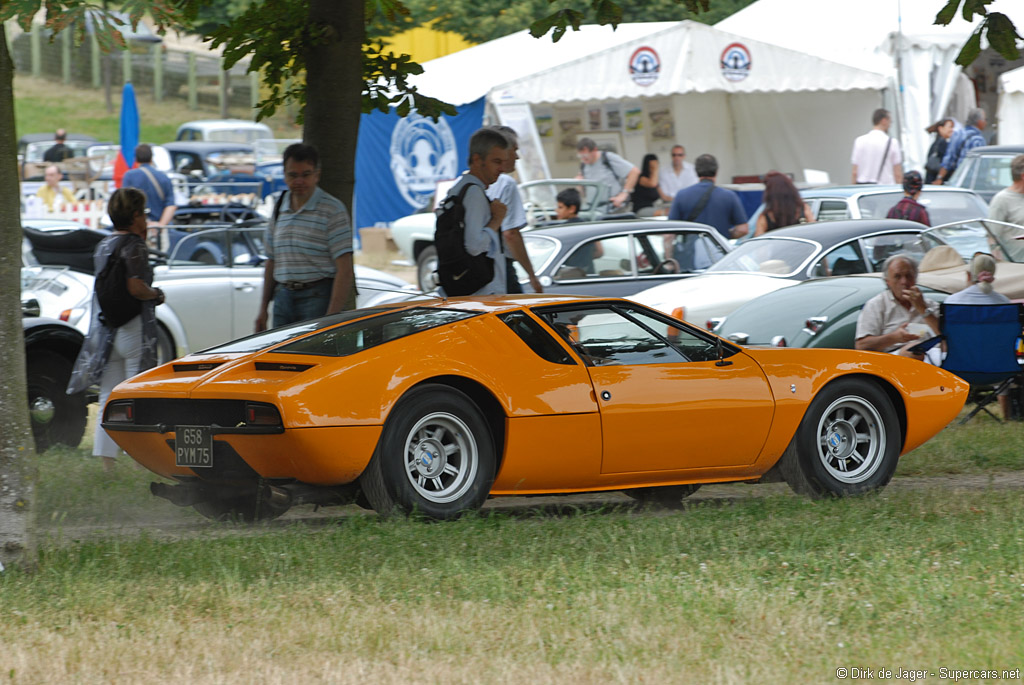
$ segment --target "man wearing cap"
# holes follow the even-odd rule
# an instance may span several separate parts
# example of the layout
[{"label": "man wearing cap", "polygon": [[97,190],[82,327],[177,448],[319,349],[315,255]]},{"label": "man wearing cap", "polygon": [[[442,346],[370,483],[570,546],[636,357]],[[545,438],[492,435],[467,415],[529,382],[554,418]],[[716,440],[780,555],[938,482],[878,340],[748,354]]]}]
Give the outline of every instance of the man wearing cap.
[{"label": "man wearing cap", "polygon": [[923,179],[920,173],[916,171],[909,171],[904,175],[903,184],[905,195],[898,203],[889,210],[886,218],[902,219],[917,222],[930,227],[930,220],[926,208],[918,201],[923,185]]}]

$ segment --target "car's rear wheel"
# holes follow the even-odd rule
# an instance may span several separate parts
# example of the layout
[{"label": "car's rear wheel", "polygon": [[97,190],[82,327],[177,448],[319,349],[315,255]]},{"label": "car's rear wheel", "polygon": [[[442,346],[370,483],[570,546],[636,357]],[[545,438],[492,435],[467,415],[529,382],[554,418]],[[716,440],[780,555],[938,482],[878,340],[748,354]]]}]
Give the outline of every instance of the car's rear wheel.
[{"label": "car's rear wheel", "polygon": [[436,519],[453,519],[467,511],[479,509],[488,495],[496,470],[496,455],[489,427],[482,413],[469,397],[454,388],[431,384],[412,389],[395,407],[388,419],[374,455],[360,479],[361,489],[376,512],[383,515],[414,512]]},{"label": "car's rear wheel", "polygon": [[626,489],[623,493],[643,504],[651,504],[667,508],[678,508],[682,506],[682,501],[694,493],[700,488],[699,484],[682,485]]},{"label": "car's rear wheel", "polygon": [[75,447],[81,442],[87,422],[88,413],[84,392],[68,396],[65,391],[72,372],[72,362],[60,354],[47,350],[36,350],[28,353],[26,368],[30,419],[37,452],[41,452],[53,445],[59,443]]},{"label": "car's rear wheel", "polygon": [[426,291],[433,290],[436,286],[433,274],[437,270],[438,260],[436,248],[432,245],[423,249],[417,258],[417,280],[418,286],[421,290]]},{"label": "car's rear wheel", "polygon": [[157,364],[160,365],[177,358],[176,349],[172,338],[170,334],[162,324],[157,322]]},{"label": "car's rear wheel", "polygon": [[889,482],[897,465],[900,449],[899,422],[891,401],[881,389],[869,381],[858,379],[838,380],[825,387],[811,403],[793,439],[780,460],[779,467],[785,480],[795,492],[813,497],[858,495],[880,489]]}]

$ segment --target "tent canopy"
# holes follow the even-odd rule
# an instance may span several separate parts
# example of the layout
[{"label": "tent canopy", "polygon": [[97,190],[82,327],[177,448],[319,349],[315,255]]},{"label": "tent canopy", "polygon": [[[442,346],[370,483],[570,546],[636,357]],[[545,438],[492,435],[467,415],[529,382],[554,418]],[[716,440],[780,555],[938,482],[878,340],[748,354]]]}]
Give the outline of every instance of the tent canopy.
[{"label": "tent canopy", "polygon": [[424,73],[410,77],[410,84],[418,88],[420,92],[457,106],[472,102],[486,95],[493,85],[513,80],[605,49],[674,26],[677,22],[642,22],[621,24],[614,31],[610,26],[584,25],[577,31],[569,31],[556,43],[548,36],[534,38],[525,30],[453,53],[424,63]]},{"label": "tent canopy", "polygon": [[[879,90],[887,85],[884,75],[829,61],[803,53],[739,36],[703,24],[686,20],[664,29],[598,52],[502,84],[491,90],[494,95],[509,93],[526,102],[554,102],[622,99],[692,93],[724,92],[729,93],[773,93],[807,91]],[[629,70],[632,58],[641,47],[653,49],[661,63],[658,78],[645,86],[642,79],[631,78]],[[748,76],[733,80],[723,75],[724,48],[740,42],[750,53],[751,63]]]}]

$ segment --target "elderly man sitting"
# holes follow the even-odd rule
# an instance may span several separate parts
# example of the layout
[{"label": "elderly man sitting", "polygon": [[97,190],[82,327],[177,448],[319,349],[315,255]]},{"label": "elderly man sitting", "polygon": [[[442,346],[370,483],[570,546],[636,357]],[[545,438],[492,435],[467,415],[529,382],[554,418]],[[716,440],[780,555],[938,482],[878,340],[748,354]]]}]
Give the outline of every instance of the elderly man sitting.
[{"label": "elderly man sitting", "polygon": [[67,188],[60,186],[60,182],[63,177],[61,170],[55,165],[50,165],[45,168],[44,174],[45,184],[39,188],[36,195],[41,198],[46,207],[47,211],[53,212],[56,205],[75,202],[74,196],[71,191]]},{"label": "elderly man sitting", "polygon": [[855,348],[861,350],[871,350],[897,353],[923,360],[923,355],[911,353],[905,347],[907,343],[920,339],[920,334],[912,329],[925,323],[937,335],[939,331],[937,314],[939,308],[938,303],[925,298],[916,284],[918,269],[914,260],[906,255],[895,255],[888,258],[883,266],[887,286],[886,290],[872,298],[865,304],[859,316],[855,336]]}]

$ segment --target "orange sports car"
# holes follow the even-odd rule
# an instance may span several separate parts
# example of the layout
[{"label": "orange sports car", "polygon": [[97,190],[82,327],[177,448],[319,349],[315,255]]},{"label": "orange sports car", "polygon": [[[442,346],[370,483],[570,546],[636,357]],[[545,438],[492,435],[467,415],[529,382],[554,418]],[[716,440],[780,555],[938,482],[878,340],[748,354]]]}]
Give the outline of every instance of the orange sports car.
[{"label": "orange sports car", "polygon": [[968,394],[965,381],[922,362],[892,355],[845,350],[742,347],[640,305],[623,300],[541,295],[423,301],[347,312],[261,333],[184,357],[119,384],[104,409],[102,425],[134,460],[177,484],[153,483],[153,493],[211,517],[270,518],[299,503],[340,504],[356,501],[383,514],[402,510],[444,520],[481,507],[486,497],[621,490],[638,499],[672,505],[707,483],[786,480],[795,491],[812,496],[843,496],[881,489],[891,478],[900,455],[931,438],[959,413]]}]

